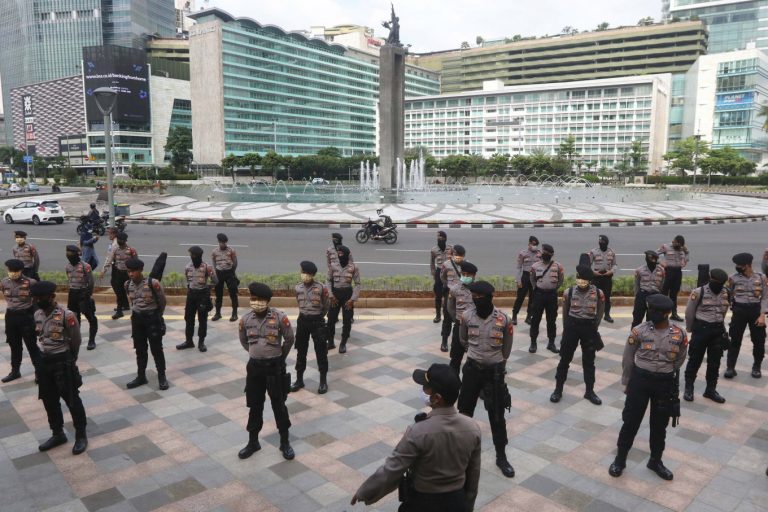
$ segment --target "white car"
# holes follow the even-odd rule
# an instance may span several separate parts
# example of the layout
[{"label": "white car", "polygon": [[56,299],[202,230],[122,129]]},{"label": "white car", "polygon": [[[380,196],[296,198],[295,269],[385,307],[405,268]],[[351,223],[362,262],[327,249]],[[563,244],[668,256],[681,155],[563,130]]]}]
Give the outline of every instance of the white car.
[{"label": "white car", "polygon": [[12,183],[8,189],[10,193],[23,192],[25,191],[24,187],[23,187],[16,183]]},{"label": "white car", "polygon": [[15,222],[31,222],[36,225],[42,222],[55,222],[60,225],[64,222],[65,212],[56,201],[25,201],[7,209],[4,213],[4,219],[7,224],[11,224]]},{"label": "white car", "polygon": [[313,178],[312,183],[314,185],[328,185],[331,183],[330,182],[322,178],[316,177],[317,178]]}]

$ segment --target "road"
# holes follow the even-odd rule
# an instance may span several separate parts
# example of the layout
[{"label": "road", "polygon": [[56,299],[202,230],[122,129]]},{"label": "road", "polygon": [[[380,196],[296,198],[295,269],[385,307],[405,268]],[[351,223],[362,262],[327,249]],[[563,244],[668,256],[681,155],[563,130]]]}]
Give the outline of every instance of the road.
[{"label": "road", "polygon": [[[526,245],[528,236],[533,233],[544,243],[550,243],[555,249],[555,259],[563,263],[568,274],[574,273],[579,254],[597,245],[598,234],[606,234],[611,240],[610,246],[618,253],[619,275],[628,275],[644,262],[642,251],[657,248],[678,234],[684,235],[692,256],[688,275],[696,275],[696,264],[707,263],[732,271],[731,255],[745,250],[755,255],[757,269],[765,246],[766,222],[718,225],[662,226],[597,228],[483,229],[460,228],[448,230],[448,243],[464,245],[468,252],[467,259],[478,266],[481,274],[514,274],[517,252]],[[313,260],[321,270],[325,269],[325,249],[330,243],[331,228],[239,228],[145,225],[128,225],[129,242],[149,264],[163,250],[169,254],[167,271],[181,271],[189,260],[185,249],[192,245],[203,246],[206,261],[216,244],[216,232],[226,232],[239,255],[239,271],[243,273],[275,273],[298,272],[298,263],[304,259]],[[436,229],[400,229],[398,243],[392,246],[371,242],[361,245],[354,241],[355,229],[340,230],[364,276],[429,274],[429,250],[435,243]],[[13,230],[18,227],[28,232],[30,242],[37,246],[41,255],[41,270],[63,270],[66,263],[64,245],[77,242],[76,222],[68,221],[61,225],[0,224],[0,262],[8,258],[13,244]],[[105,236],[96,246],[102,262],[107,240]]]}]

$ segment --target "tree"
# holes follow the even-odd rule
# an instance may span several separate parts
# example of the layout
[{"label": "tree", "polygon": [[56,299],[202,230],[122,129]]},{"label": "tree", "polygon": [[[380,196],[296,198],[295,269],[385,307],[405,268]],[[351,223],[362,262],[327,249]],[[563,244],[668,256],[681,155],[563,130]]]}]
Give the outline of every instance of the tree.
[{"label": "tree", "polygon": [[235,175],[234,168],[240,165],[240,157],[235,156],[233,153],[222,159],[221,165],[224,172],[230,172],[233,182],[235,181]]},{"label": "tree", "polygon": [[334,147],[327,147],[318,151],[317,154],[319,156],[325,156],[337,158],[342,158],[342,153],[338,148]]},{"label": "tree", "polygon": [[469,49],[470,47],[469,43],[467,41],[463,41],[460,46],[460,49]]},{"label": "tree", "polygon": [[638,22],[638,26],[644,26],[653,25],[654,23],[654,18],[650,16],[646,16],[648,17],[641,18]]},{"label": "tree", "polygon": [[602,22],[597,26],[596,31],[604,31],[608,29],[609,25],[609,23],[607,22]]},{"label": "tree", "polygon": [[484,42],[484,38],[483,37],[478,35],[476,38],[476,45],[481,47]]},{"label": "tree", "polygon": [[[418,160],[419,156],[422,155],[425,161],[425,174],[431,175],[438,165],[438,161],[431,153],[428,147],[420,145],[405,149],[404,154],[404,158],[406,165],[410,165],[411,160]],[[363,161],[370,158],[363,158]],[[355,166],[359,168],[359,163]]]},{"label": "tree", "polygon": [[764,131],[768,131],[768,104],[762,104],[764,105],[760,105],[759,111],[756,117],[761,117],[766,119],[763,121],[762,128]]},{"label": "tree", "polygon": [[573,159],[579,155],[575,142],[576,142],[574,135],[568,135],[568,137],[561,142],[557,150],[557,155],[561,158],[566,160],[570,164],[570,168],[574,167],[573,166]]},{"label": "tree", "polygon": [[489,174],[493,174],[502,175],[506,173],[510,162],[510,158],[508,154],[498,154],[498,153],[491,156],[487,161],[485,167]]},{"label": "tree", "polygon": [[641,140],[632,141],[629,157],[632,172],[635,174],[641,173],[647,169],[647,159]]},{"label": "tree", "polygon": [[700,161],[700,166],[703,172],[707,174],[718,173],[734,176],[741,176],[751,174],[756,171],[756,163],[749,161],[738,153],[738,151],[729,146],[718,149],[711,149],[706,157]]},{"label": "tree", "polygon": [[442,159],[440,165],[446,172],[446,177],[451,177],[457,180],[463,177],[472,176],[476,174],[475,162],[470,155],[457,154],[459,155],[449,155]]},{"label": "tree", "polygon": [[709,149],[707,141],[698,140],[696,137],[689,137],[676,143],[673,150],[664,155],[664,159],[668,161],[670,168],[679,172],[681,176],[685,176],[685,171],[693,171],[694,167],[694,161],[700,161],[707,156]]},{"label": "tree", "polygon": [[180,126],[170,128],[164,150],[171,153],[171,166],[177,171],[186,170],[192,161],[192,133],[189,128]]},{"label": "tree", "polygon": [[260,165],[261,161],[261,158],[259,154],[254,152],[250,152],[240,157],[240,165],[250,167],[251,175],[254,179],[256,176],[256,167]]},{"label": "tree", "polygon": [[631,166],[631,161],[628,150],[623,152],[621,160],[617,163],[615,168],[618,173],[623,176],[627,176],[631,174],[632,171]]},{"label": "tree", "polygon": [[276,178],[276,174],[281,164],[281,158],[278,154],[271,150],[270,150],[261,159],[262,169],[267,172],[272,173],[274,179]]}]

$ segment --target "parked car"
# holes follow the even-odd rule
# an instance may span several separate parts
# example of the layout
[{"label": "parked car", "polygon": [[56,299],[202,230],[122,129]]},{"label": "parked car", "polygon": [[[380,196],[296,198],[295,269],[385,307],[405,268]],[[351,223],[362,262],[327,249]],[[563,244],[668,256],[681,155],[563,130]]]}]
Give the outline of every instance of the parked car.
[{"label": "parked car", "polygon": [[6,197],[10,195],[8,188],[4,188],[0,187],[0,197]]},{"label": "parked car", "polygon": [[312,179],[312,184],[315,185],[328,185],[331,183],[330,182],[322,178],[317,177]]},{"label": "parked car", "polygon": [[37,192],[41,189],[40,188],[38,184],[33,182],[30,182],[27,186],[27,191],[32,192]]},{"label": "parked car", "polygon": [[65,213],[57,201],[25,201],[7,209],[4,213],[4,219],[7,224],[11,224],[15,222],[31,222],[37,225],[43,222],[54,222],[61,225],[64,221]]},{"label": "parked car", "polygon": [[16,183],[12,183],[14,184],[11,184],[8,190],[13,193],[21,192],[25,192],[25,188]]}]

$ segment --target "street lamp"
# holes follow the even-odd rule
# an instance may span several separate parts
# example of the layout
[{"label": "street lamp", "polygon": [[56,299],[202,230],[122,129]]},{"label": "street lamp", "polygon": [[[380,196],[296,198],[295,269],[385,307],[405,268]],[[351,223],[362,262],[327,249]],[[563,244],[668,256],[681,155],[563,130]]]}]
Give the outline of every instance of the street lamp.
[{"label": "street lamp", "polygon": [[112,164],[111,127],[111,114],[116,102],[117,97],[117,93],[114,89],[106,87],[101,87],[94,90],[93,94],[97,105],[103,116],[105,144],[105,169],[107,177],[108,205],[110,221],[114,227],[115,224],[115,215]]},{"label": "street lamp", "polygon": [[694,135],[695,145],[693,157],[693,185],[696,186],[696,175],[697,171],[698,163],[699,143],[701,139],[701,135],[698,134]]}]

